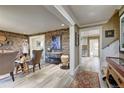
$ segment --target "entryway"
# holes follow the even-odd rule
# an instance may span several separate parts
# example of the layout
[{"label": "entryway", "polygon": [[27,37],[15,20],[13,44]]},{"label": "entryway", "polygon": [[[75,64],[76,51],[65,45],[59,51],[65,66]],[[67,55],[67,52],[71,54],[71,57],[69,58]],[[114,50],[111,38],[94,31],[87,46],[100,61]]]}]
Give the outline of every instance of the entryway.
[{"label": "entryway", "polygon": [[98,36],[94,36],[90,37],[85,37],[85,39],[87,39],[85,43],[87,44],[85,46],[84,43],[83,44],[82,42],[80,46],[82,46],[81,49],[82,47],[81,51],[82,49],[81,54],[80,57],[81,55],[80,64],[85,66],[85,69],[88,69],[92,71],[99,72],[100,70],[100,62],[99,58],[100,54],[100,49],[99,45],[100,47],[99,38]]},{"label": "entryway", "polygon": [[101,54],[100,52],[102,48],[101,47],[101,35],[100,31],[101,33],[101,28],[99,27],[90,27],[92,28],[88,28],[80,29],[79,35],[80,33],[80,42],[79,46],[80,58],[80,62],[79,69],[83,71],[95,72],[98,73],[101,87],[105,87],[104,83],[103,82],[101,77],[100,66],[100,58]]},{"label": "entryway", "polygon": [[99,60],[100,54],[100,48],[101,50],[100,44],[101,46],[100,37],[100,31],[101,31],[100,27],[90,27],[92,28],[88,28],[80,29],[80,33],[79,31],[80,35],[80,44],[79,48],[80,54],[80,63],[85,62],[86,59],[90,57],[95,58],[93,57],[98,57]]},{"label": "entryway", "polygon": [[32,54],[32,50],[43,50],[42,56],[42,60],[41,64],[44,63],[45,63],[45,35],[44,34],[42,35],[30,36],[29,40],[30,48],[30,54],[31,58],[33,55]]},{"label": "entryway", "polygon": [[89,39],[89,43],[88,47],[89,45],[89,50],[88,48],[89,52],[89,57],[99,57],[99,37],[92,37],[90,38]]}]

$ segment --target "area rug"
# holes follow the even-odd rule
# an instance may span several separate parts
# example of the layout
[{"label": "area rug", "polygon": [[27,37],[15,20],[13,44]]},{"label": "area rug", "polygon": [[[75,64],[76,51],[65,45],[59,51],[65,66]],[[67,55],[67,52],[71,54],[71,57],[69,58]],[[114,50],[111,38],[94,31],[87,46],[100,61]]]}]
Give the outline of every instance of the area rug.
[{"label": "area rug", "polygon": [[86,71],[78,71],[76,74],[74,79],[69,86],[69,88],[100,88],[100,85],[98,73],[94,72]]}]

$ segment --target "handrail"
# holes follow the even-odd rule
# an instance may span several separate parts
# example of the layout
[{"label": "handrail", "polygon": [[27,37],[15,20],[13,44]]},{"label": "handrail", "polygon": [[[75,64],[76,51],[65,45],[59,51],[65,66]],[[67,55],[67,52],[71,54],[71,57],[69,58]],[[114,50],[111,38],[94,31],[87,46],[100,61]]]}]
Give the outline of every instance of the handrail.
[{"label": "handrail", "polygon": [[108,47],[112,44],[118,40],[120,40],[118,38],[114,40],[104,47],[101,49],[104,49]]}]

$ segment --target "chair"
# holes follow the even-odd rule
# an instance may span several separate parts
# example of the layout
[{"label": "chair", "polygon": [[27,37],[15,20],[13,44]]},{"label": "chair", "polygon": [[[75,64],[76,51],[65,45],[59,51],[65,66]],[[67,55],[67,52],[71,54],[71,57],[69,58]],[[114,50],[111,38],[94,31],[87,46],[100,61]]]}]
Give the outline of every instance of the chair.
[{"label": "chair", "polygon": [[16,58],[18,52],[12,52],[10,53],[4,53],[0,54],[0,75],[4,75],[5,74],[10,73],[10,77],[11,75],[13,82],[15,80],[14,77],[14,73],[13,75],[14,68],[15,66],[13,65],[15,65],[14,62]]},{"label": "chair", "polygon": [[35,72],[35,68],[37,64],[39,65],[39,69],[41,69],[40,64],[41,57],[42,55],[42,51],[40,50],[33,50],[32,53],[33,53],[33,57],[31,61],[28,63],[31,65],[33,65],[33,72]]}]

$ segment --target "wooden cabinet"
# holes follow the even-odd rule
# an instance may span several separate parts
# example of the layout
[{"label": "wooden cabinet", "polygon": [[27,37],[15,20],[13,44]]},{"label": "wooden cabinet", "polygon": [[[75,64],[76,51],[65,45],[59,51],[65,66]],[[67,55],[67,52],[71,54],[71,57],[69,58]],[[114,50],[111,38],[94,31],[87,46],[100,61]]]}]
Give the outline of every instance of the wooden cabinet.
[{"label": "wooden cabinet", "polygon": [[[106,81],[109,87],[117,87],[124,88],[124,66],[121,65],[120,60],[122,59],[116,58],[107,58],[108,65],[106,77]],[[115,85],[112,85],[112,83],[110,82],[115,82],[113,83]],[[109,79],[112,78],[114,79]]]}]

